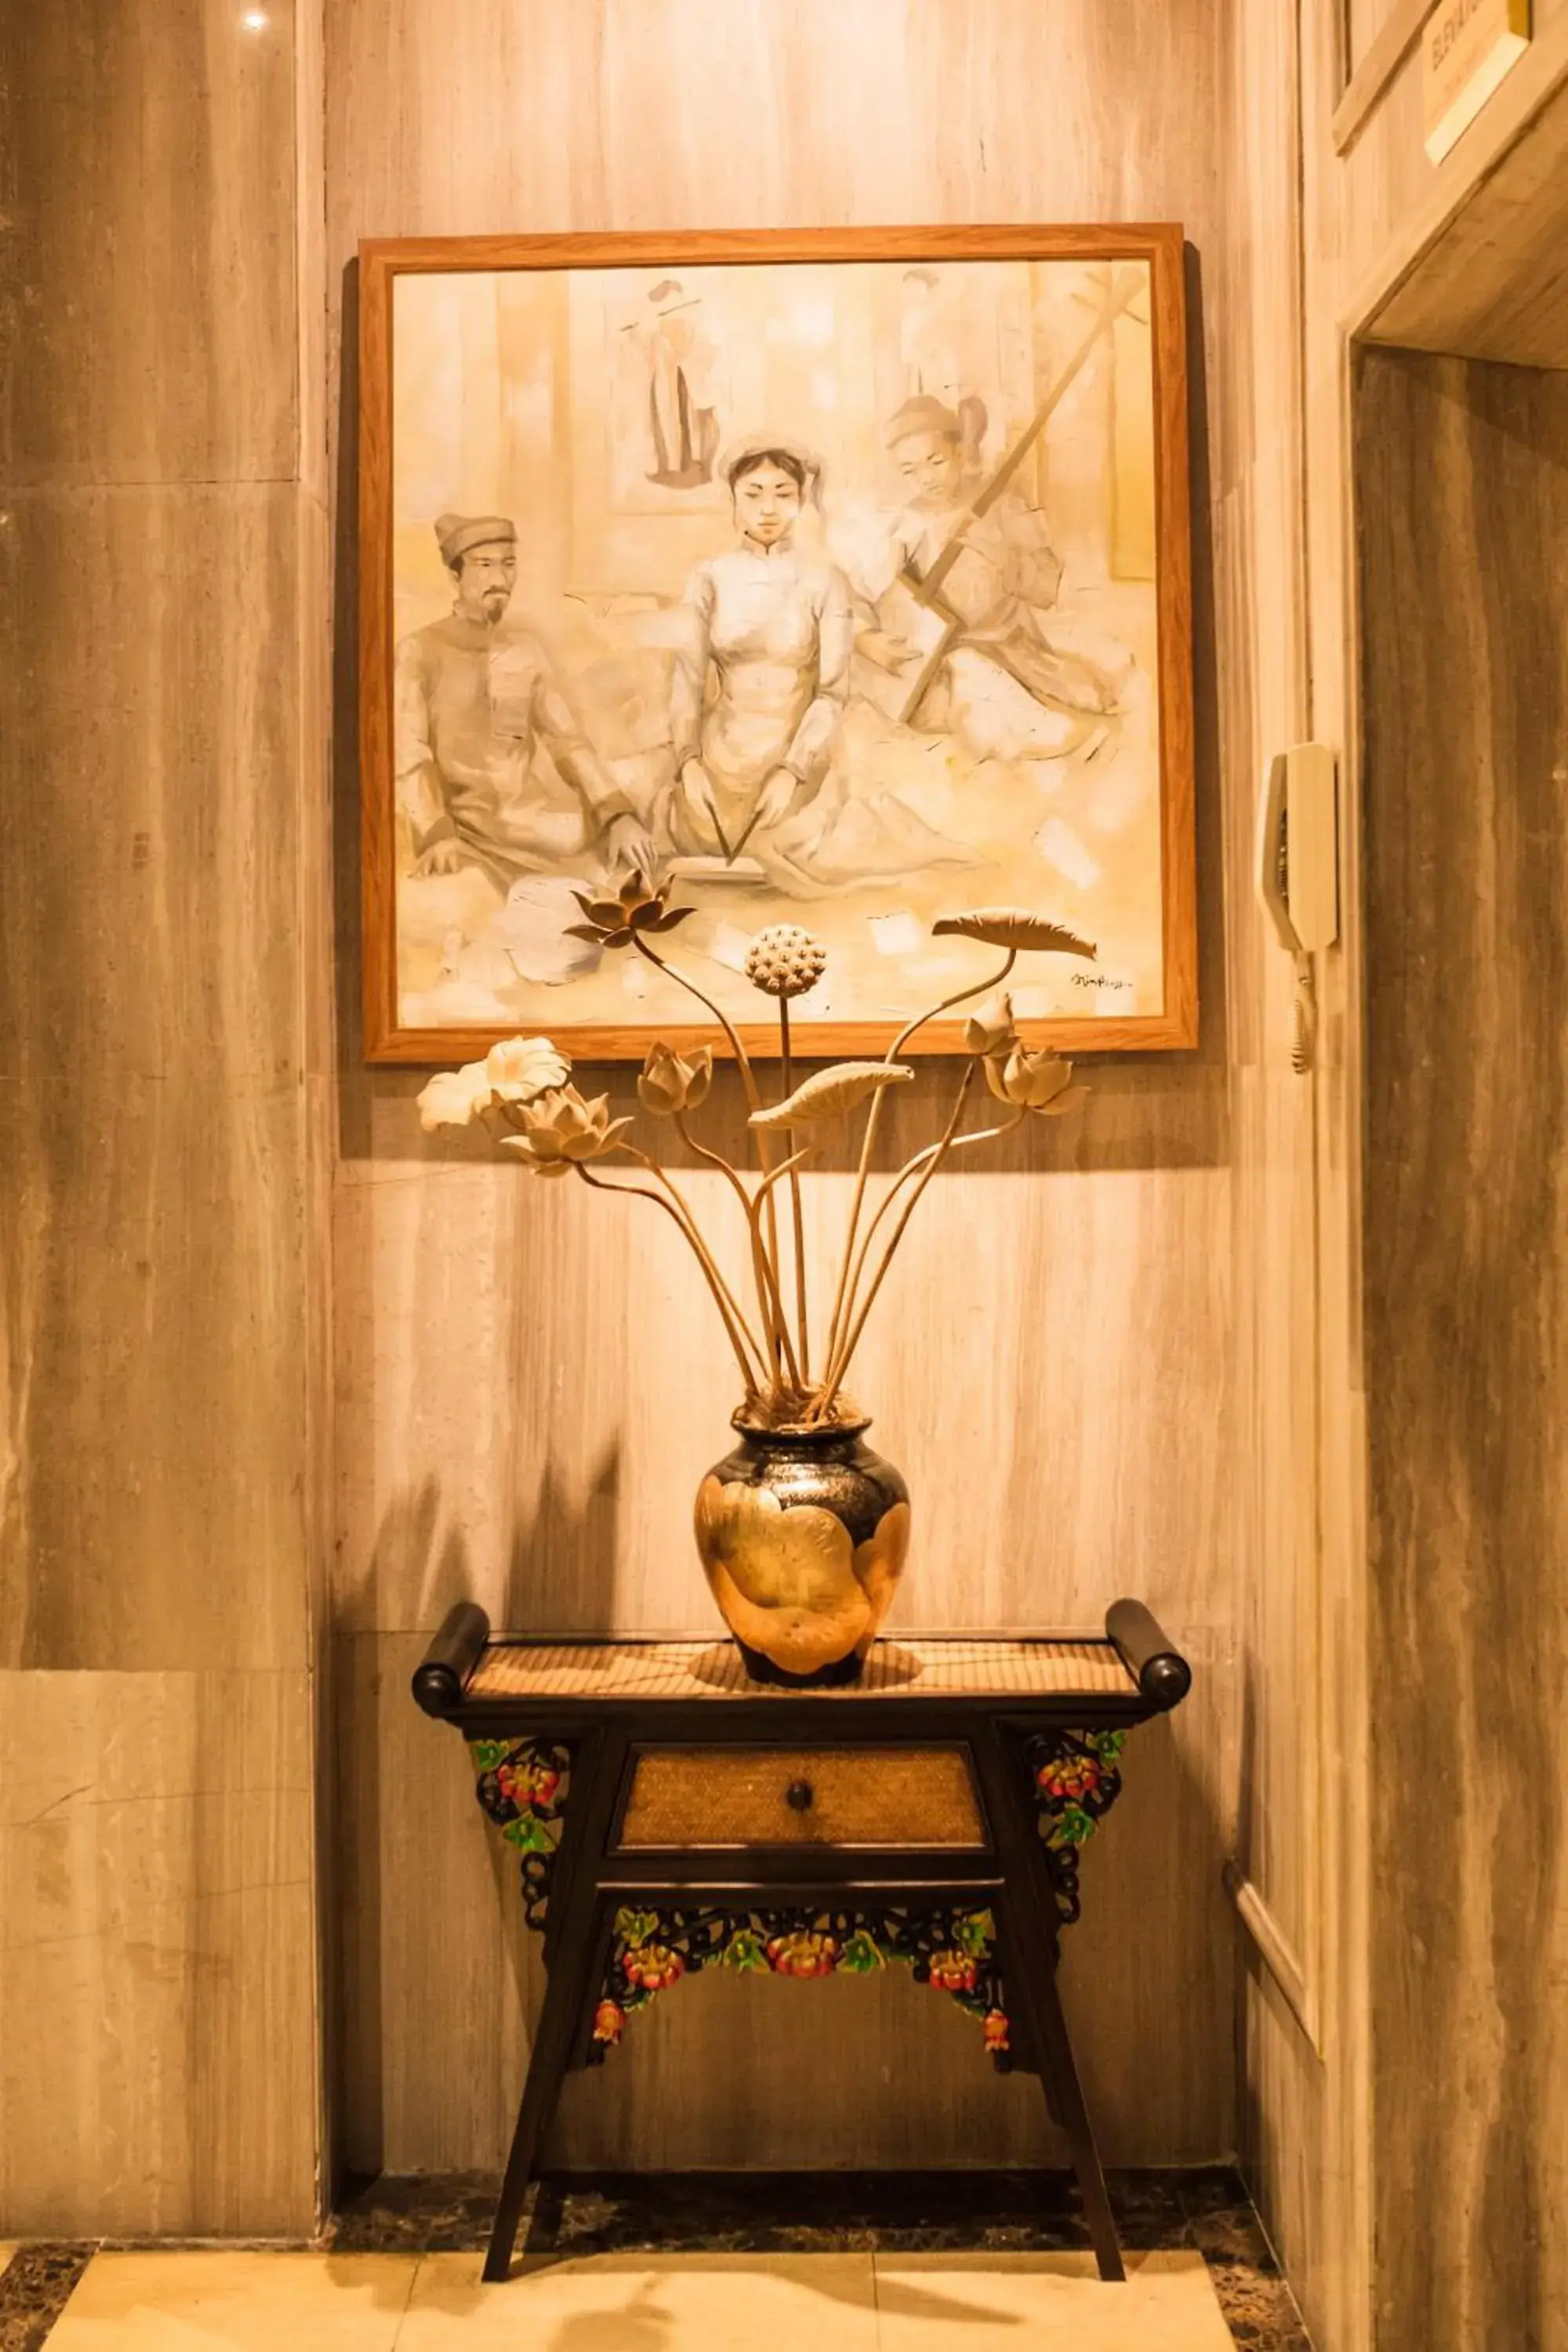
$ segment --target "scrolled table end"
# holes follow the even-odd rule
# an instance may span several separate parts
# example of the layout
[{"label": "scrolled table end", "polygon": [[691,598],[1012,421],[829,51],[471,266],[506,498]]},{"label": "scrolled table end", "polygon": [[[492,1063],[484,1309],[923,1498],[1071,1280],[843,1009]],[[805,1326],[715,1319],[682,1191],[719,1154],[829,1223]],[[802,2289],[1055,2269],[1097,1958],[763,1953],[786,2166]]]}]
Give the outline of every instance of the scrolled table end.
[{"label": "scrolled table end", "polygon": [[460,1705],[466,1685],[489,1637],[489,1621],[484,1609],[477,1602],[467,1601],[454,1604],[412,1676],[412,1693],[416,1703],[426,1714],[440,1720],[450,1717]]},{"label": "scrolled table end", "polygon": [[1129,1597],[1116,1601],[1106,1613],[1106,1632],[1146,1702],[1160,1713],[1172,1710],[1187,1696],[1192,1685],[1192,1669],[1144,1604]]}]

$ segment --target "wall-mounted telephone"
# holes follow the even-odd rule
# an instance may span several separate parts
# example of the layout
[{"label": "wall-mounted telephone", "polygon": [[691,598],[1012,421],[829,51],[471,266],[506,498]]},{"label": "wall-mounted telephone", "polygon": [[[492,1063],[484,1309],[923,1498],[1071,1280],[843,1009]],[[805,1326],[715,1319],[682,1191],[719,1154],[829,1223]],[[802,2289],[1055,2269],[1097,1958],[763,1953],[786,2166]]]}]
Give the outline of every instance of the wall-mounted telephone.
[{"label": "wall-mounted telephone", "polygon": [[1284,949],[1296,961],[1297,990],[1292,1066],[1300,1074],[1311,1067],[1316,1038],[1316,999],[1311,954],[1331,944],[1338,935],[1337,781],[1333,753],[1322,744],[1308,741],[1272,757],[1266,765],[1259,795],[1256,841],[1257,892]]}]

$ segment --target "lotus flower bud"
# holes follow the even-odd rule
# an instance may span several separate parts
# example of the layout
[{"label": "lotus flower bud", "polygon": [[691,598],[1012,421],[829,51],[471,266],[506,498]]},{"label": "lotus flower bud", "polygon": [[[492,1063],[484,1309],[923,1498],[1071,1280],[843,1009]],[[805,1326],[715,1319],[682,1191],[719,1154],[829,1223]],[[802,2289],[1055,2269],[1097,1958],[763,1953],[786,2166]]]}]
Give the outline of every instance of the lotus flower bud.
[{"label": "lotus flower bud", "polygon": [[1005,1055],[1018,1044],[1011,994],[1005,991],[993,996],[964,1022],[964,1046],[971,1055],[986,1056]]},{"label": "lotus flower bud", "polygon": [[673,1116],[700,1106],[708,1094],[711,1079],[712,1055],[710,1047],[701,1046],[687,1055],[677,1055],[664,1042],[656,1042],[649,1051],[637,1081],[637,1093],[644,1107],[658,1116]]}]

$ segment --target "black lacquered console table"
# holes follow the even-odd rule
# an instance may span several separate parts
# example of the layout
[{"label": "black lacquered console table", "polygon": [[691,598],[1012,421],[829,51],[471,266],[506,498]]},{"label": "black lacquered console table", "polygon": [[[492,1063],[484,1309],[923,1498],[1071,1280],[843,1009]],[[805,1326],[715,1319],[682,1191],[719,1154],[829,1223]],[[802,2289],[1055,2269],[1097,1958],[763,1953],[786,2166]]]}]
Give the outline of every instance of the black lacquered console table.
[{"label": "black lacquered console table", "polygon": [[471,1602],[454,1608],[414,1676],[414,1696],[428,1714],[453,1722],[471,1746],[482,1806],[520,1853],[528,1924],[542,1931],[547,1986],[484,2271],[488,2281],[507,2277],[528,2181],[567,2071],[604,2057],[636,2010],[709,1964],[804,1977],[902,1965],[973,2013],[994,2063],[1038,2074],[1052,2117],[1065,2128],[1101,2277],[1122,2278],[1121,2258],[1056,1981],[1059,1933],[1079,1916],[1078,1853],[1121,1790],[1120,1754],[1128,1730],[1185,1696],[1191,1672],[1142,1604],[1121,1600],[1108,1613],[1105,1637],[998,1641],[924,1638],[879,1642],[858,1685],[808,1691],[752,1684],[730,1643],[491,1641],[485,1612]]}]

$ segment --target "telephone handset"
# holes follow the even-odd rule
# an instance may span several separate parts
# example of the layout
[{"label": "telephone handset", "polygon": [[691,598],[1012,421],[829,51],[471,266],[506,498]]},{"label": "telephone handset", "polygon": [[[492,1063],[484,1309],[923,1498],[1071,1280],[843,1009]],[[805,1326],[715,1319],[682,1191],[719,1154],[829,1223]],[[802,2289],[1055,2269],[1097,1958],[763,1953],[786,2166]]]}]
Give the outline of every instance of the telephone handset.
[{"label": "telephone handset", "polygon": [[1311,1067],[1316,1034],[1316,1000],[1311,955],[1332,943],[1338,933],[1336,770],[1332,752],[1319,743],[1303,743],[1270,758],[1264,771],[1258,808],[1255,878],[1258,894],[1284,950],[1295,959],[1297,979],[1296,1027],[1291,1063],[1299,1074]]}]

